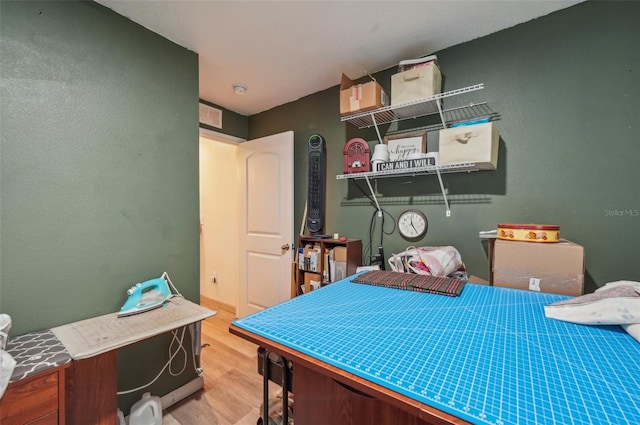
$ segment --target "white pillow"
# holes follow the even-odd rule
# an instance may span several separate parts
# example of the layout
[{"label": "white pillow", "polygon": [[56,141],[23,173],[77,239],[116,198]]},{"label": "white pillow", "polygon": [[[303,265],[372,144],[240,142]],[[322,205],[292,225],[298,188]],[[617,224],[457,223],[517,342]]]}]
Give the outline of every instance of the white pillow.
[{"label": "white pillow", "polygon": [[640,323],[640,282],[619,281],[608,284],[593,293],[545,306],[545,315],[550,318],[565,321],[581,324],[604,325],[616,325]]}]

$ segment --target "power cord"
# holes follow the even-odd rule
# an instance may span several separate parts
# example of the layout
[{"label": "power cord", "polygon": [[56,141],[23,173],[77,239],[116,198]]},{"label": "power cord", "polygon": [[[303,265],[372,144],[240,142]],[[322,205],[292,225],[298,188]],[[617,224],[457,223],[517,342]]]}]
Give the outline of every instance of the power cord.
[{"label": "power cord", "polygon": [[[179,330],[172,331],[172,335],[173,335],[171,344],[169,346],[169,359],[164,366],[152,381],[136,388],[117,392],[118,395],[133,393],[148,387],[157,381],[164,371],[169,367],[169,373],[173,376],[177,376],[182,373],[185,369],[187,364],[187,358],[186,350],[183,344],[184,335],[187,327],[182,327],[180,336],[178,339],[178,334]],[[180,372],[174,373],[171,369],[172,361],[177,355],[182,350],[185,354],[185,358],[183,366]],[[174,345],[175,341],[178,341],[178,348],[172,353],[170,348]],[[195,354],[194,356],[194,368],[195,366]]]},{"label": "power cord", "polygon": [[[382,213],[381,217],[380,236],[380,242],[378,246],[378,252],[374,256],[373,249],[373,243],[375,230],[377,222],[379,216],[377,206],[373,198],[354,180],[354,184],[359,190],[369,201],[371,205],[375,210],[372,215],[370,222],[369,235],[369,241],[364,250],[365,258],[368,258],[369,265],[373,265],[374,262],[380,265],[383,270],[384,267],[383,239],[384,235],[390,235],[394,233],[396,228],[396,221],[394,217],[381,207],[380,210]],[[385,215],[388,215],[391,219],[393,224],[390,231],[385,231]]]},{"label": "power cord", "polygon": [[[185,327],[171,331],[172,335],[172,339],[168,349],[169,358],[163,367],[153,380],[143,385],[136,388],[117,392],[117,395],[127,394],[139,391],[148,387],[155,383],[168,367],[170,376],[178,376],[185,371],[188,361],[187,359],[188,355],[183,343],[185,334],[187,327]],[[179,372],[173,372],[173,359],[182,351],[184,354],[184,361],[182,367]],[[176,297],[185,298],[174,285],[166,272],[164,272],[161,277],[165,279],[175,293],[170,295],[169,299]],[[192,349],[192,356],[193,366],[198,376],[202,376],[203,370],[197,367],[195,355],[195,351]],[[171,348],[177,343],[177,347],[175,349]],[[180,337],[177,336],[181,330]]]}]

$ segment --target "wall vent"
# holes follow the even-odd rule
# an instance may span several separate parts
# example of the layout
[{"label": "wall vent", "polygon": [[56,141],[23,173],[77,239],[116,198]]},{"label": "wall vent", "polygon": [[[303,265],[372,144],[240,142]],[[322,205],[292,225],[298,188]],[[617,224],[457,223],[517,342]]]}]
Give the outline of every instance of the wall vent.
[{"label": "wall vent", "polygon": [[208,126],[217,128],[222,129],[222,110],[218,109],[202,103],[199,103],[199,121],[200,123]]}]

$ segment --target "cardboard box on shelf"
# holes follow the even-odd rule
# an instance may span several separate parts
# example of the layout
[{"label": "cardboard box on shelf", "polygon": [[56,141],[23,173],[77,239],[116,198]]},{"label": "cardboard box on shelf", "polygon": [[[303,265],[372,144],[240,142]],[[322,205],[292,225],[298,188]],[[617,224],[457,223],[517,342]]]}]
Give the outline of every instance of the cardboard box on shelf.
[{"label": "cardboard box on shelf", "polygon": [[304,275],[304,281],[303,292],[306,293],[313,290],[320,288],[322,280],[322,276],[318,273],[306,272]]},{"label": "cardboard box on shelf", "polygon": [[487,170],[496,170],[498,159],[499,133],[493,122],[488,123],[478,124],[444,129],[439,131],[439,165],[472,162],[476,164],[477,168]]},{"label": "cardboard box on shelf", "polygon": [[441,72],[436,62],[432,61],[423,65],[415,67],[405,71],[394,74],[391,78],[391,105],[398,105],[429,97],[441,93]]},{"label": "cardboard box on shelf", "polygon": [[346,277],[347,269],[347,247],[343,246],[335,246],[330,250],[329,255],[329,281],[334,282],[342,279]]},{"label": "cardboard box on shelf", "polygon": [[337,246],[333,248],[334,256],[334,260],[338,262],[345,262],[346,264],[347,258],[347,248],[343,246]]},{"label": "cardboard box on shelf", "polygon": [[584,248],[578,244],[565,240],[555,243],[544,244],[528,242],[499,240],[494,243],[492,268],[493,272],[492,285],[497,286],[576,296],[583,295],[584,277]]},{"label": "cardboard box on shelf", "polygon": [[341,115],[350,115],[359,112],[380,108],[389,105],[389,98],[380,85],[375,81],[371,81],[364,84],[357,84],[342,73],[340,92],[340,111]]}]

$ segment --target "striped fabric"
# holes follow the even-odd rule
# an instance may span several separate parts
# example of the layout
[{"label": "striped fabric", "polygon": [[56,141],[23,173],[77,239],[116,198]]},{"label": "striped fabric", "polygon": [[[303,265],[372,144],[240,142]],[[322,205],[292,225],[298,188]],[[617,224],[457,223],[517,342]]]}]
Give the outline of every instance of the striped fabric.
[{"label": "striped fabric", "polygon": [[390,271],[377,270],[364,273],[351,281],[355,283],[360,283],[397,289],[445,295],[450,296],[459,296],[464,288],[465,281],[453,278],[441,277],[394,272]]}]

